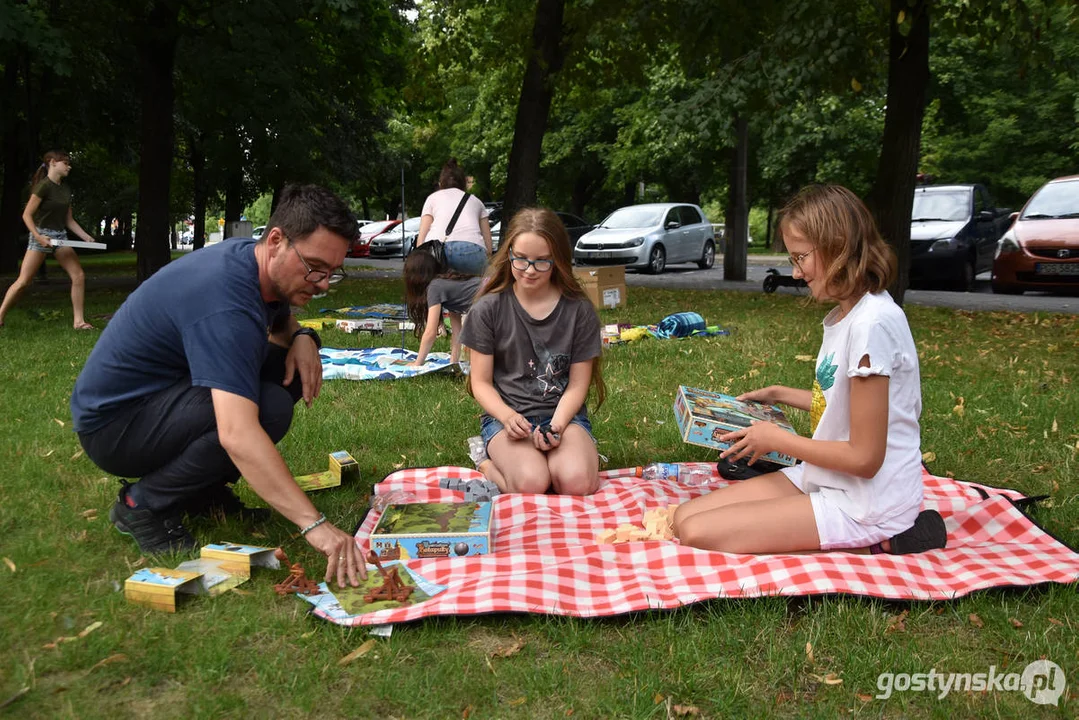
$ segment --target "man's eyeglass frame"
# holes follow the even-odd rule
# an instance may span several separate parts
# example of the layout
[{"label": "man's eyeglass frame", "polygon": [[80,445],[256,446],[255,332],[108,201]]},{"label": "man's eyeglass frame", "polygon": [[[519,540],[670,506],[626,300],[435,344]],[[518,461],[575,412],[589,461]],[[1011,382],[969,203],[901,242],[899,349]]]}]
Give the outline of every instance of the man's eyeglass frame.
[{"label": "man's eyeglass frame", "polygon": [[330,285],[335,284],[346,278],[346,273],[340,268],[329,271],[312,269],[293,241],[285,235],[286,239],[301,261],[307,273],[304,278],[305,282],[313,284],[317,284],[328,278]]}]

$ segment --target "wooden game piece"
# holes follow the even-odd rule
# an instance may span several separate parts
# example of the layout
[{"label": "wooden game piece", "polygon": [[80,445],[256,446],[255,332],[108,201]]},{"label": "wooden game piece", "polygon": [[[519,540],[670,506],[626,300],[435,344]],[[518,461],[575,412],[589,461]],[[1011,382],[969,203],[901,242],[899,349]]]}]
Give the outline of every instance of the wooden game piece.
[{"label": "wooden game piece", "polygon": [[379,601],[392,601],[403,602],[407,600],[415,589],[403,583],[399,575],[399,566],[394,566],[387,571],[380,563],[377,554],[370,552],[368,556],[368,561],[375,565],[378,571],[383,578],[383,584],[373,589],[364,596],[364,601],[368,603]]},{"label": "wooden game piece", "polygon": [[310,596],[322,594],[318,584],[306,577],[305,569],[298,563],[290,565],[287,554],[279,547],[274,554],[276,558],[284,564],[289,565],[290,573],[282,582],[274,586],[275,593],[283,596],[294,593],[298,593]]}]

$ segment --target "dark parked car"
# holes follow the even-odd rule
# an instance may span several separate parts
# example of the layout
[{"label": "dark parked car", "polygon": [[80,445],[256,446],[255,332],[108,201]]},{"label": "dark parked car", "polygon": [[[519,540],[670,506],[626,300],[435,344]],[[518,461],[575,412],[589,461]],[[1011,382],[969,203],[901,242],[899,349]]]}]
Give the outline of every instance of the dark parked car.
[{"label": "dark parked car", "polygon": [[992,290],[998,293],[1021,293],[1025,290],[1079,290],[1079,176],[1068,176],[1052,180],[1037,191],[1028,201],[1020,213],[1014,215],[1014,223],[999,241],[993,268]]},{"label": "dark parked car", "polygon": [[912,213],[910,278],[912,285],[940,283],[950,289],[965,291],[973,289],[975,276],[992,268],[997,242],[1009,223],[1009,210],[995,208],[987,191],[982,185],[960,185],[921,186],[916,188]]}]

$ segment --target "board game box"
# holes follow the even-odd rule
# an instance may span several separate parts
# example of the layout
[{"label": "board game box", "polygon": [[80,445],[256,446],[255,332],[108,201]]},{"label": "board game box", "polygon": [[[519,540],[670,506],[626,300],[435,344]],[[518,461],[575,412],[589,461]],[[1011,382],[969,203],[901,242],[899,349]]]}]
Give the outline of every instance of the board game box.
[{"label": "board game box", "polygon": [[491,502],[472,502],[468,503],[426,503],[392,504],[385,508],[370,536],[370,548],[382,560],[390,561],[439,557],[455,557],[490,553],[491,549],[490,530]]},{"label": "board game box", "polygon": [[[779,407],[751,401],[741,401],[732,396],[680,385],[674,405],[674,413],[682,439],[688,443],[723,450],[727,450],[730,444],[718,440],[721,436],[734,430],[747,427],[755,420],[769,421],[792,433],[796,432]],[[781,466],[793,466],[796,461],[795,457],[772,451],[761,458]]]}]

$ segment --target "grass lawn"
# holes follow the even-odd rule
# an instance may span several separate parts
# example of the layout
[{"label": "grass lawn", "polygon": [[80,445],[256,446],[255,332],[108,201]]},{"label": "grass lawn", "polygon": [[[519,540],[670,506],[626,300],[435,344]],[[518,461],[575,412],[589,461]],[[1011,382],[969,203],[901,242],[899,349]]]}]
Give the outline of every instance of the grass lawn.
[{"label": "grass lawn", "polygon": [[[390,717],[667,718],[692,705],[703,716],[876,717],[1075,716],[1079,705],[1079,596],[1074,585],[995,590],[948,602],[893,603],[848,597],[706,601],[683,609],[594,620],[536,616],[438,618],[401,626],[361,659],[341,667],[337,661],[369,638],[364,629],[347,630],[310,617],[301,599],[276,597],[271,587],[284,573],[262,571],[237,591],[213,599],[195,598],[173,616],[131,605],[123,599],[122,581],[147,561],[106,520],[119,484],[84,457],[71,428],[67,397],[98,333],[72,332],[67,293],[30,291],[0,331],[0,414],[5,420],[0,511],[0,701],[12,715],[51,717],[232,717],[263,716]],[[922,359],[924,447],[934,473],[1051,496],[1033,514],[1040,524],[1074,547],[1079,538],[1079,317],[970,312],[913,307],[906,308]],[[670,406],[678,384],[736,392],[771,383],[809,386],[825,309],[782,295],[632,289],[626,309],[602,312],[602,322],[655,322],[672,311],[694,310],[732,330],[731,337],[631,344],[604,352],[608,401],[592,418],[611,468],[662,460],[708,460],[715,454],[679,441]],[[293,428],[279,448],[296,474],[325,469],[327,451],[347,449],[361,462],[362,484],[318,492],[312,499],[340,527],[362,519],[370,485],[400,467],[468,464],[466,438],[478,432],[478,407],[456,379],[430,376],[396,383],[330,381],[312,410],[298,406]],[[1059,708],[1033,705],[1018,693],[896,693],[886,701],[874,699],[879,672],[1016,672],[1040,657],[1059,664],[1071,682]],[[291,525],[280,519],[254,532],[207,521],[191,525],[198,539],[283,544],[293,559],[321,573],[322,563],[304,542],[290,542]],[[401,301],[400,282],[349,280],[310,308]],[[90,289],[87,318],[115,311],[127,290]],[[326,331],[327,345],[392,344],[396,334],[377,339]],[[808,433],[808,416],[792,413],[798,431]],[[113,273],[123,260],[97,260]]]}]

